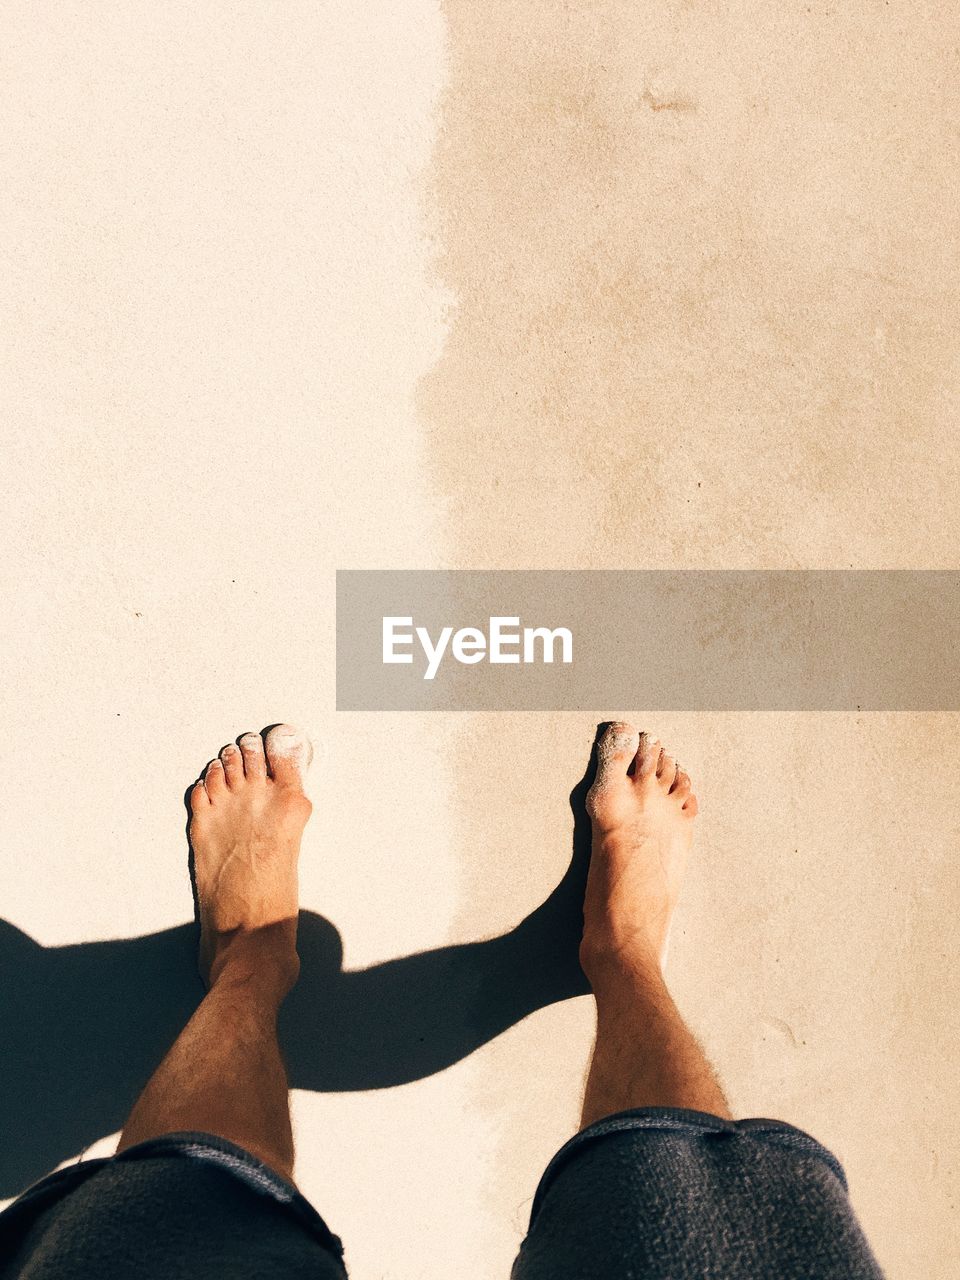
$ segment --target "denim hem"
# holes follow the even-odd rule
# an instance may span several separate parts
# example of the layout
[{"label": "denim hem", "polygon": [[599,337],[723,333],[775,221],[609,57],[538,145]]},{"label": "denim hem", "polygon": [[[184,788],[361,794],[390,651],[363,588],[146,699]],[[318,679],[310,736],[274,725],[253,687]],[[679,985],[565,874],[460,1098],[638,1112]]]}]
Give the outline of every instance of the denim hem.
[{"label": "denim hem", "polygon": [[531,1208],[530,1225],[531,1229],[547,1191],[561,1169],[587,1145],[612,1134],[642,1130],[672,1130],[695,1136],[747,1135],[798,1151],[821,1160],[839,1180],[845,1192],[848,1188],[844,1170],[835,1156],[808,1133],[786,1122],[762,1118],[728,1120],[710,1113],[675,1107],[643,1107],[622,1111],[600,1119],[569,1139],[551,1159],[539,1182]]},{"label": "denim hem", "polygon": [[165,1134],[146,1140],[112,1156],[83,1161],[55,1171],[29,1187],[0,1215],[0,1227],[24,1216],[32,1217],[63,1198],[105,1165],[154,1158],[183,1158],[217,1166],[242,1182],[254,1192],[268,1197],[291,1211],[308,1231],[342,1264],[344,1251],[341,1239],[331,1231],[317,1211],[295,1186],[244,1148],[218,1135],[204,1132],[183,1131]]}]

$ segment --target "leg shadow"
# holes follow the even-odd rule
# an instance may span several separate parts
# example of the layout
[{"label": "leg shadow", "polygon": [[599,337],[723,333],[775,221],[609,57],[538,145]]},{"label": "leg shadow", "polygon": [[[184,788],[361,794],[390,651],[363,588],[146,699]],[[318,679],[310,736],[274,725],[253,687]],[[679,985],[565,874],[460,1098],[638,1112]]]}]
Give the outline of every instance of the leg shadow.
[{"label": "leg shadow", "polygon": [[[331,922],[310,911],[301,912],[298,944],[302,961],[301,980],[282,1010],[281,1037],[292,1087],[320,1091],[384,1089],[428,1076],[454,1063],[536,1010],[590,990],[577,960],[591,834],[583,800],[595,770],[596,744],[586,773],[569,798],[574,816],[573,852],[566,874],[544,903],[506,934],[490,939],[413,954],[362,970],[343,971],[341,935]],[[9,1197],[103,1135],[121,1128],[138,1094],[204,995],[196,967],[197,924],[186,924],[144,937],[45,948],[6,921],[0,921],[0,1022],[5,1032],[0,1062],[0,1108],[5,1139],[0,1150],[0,1197]]]}]

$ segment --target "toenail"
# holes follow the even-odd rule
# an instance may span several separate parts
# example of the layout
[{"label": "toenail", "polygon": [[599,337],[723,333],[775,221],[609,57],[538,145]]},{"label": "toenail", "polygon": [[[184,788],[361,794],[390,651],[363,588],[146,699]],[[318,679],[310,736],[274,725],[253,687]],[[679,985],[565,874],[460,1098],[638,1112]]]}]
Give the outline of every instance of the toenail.
[{"label": "toenail", "polygon": [[598,748],[601,756],[605,757],[623,753],[629,750],[635,750],[639,734],[627,725],[618,724],[611,727],[601,739]]}]

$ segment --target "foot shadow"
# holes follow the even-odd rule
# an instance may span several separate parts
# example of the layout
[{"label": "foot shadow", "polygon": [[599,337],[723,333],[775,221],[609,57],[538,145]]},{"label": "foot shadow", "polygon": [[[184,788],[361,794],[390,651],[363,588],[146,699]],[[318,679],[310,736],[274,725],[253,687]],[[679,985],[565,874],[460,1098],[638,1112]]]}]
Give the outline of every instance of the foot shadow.
[{"label": "foot shadow", "polygon": [[[301,978],[281,1014],[281,1040],[293,1088],[335,1092],[388,1088],[429,1076],[456,1062],[541,1007],[589,992],[577,957],[591,836],[584,800],[596,769],[596,739],[587,770],[569,797],[574,819],[572,858],[562,879],[546,900],[511,931],[494,938],[417,953],[357,971],[343,971],[341,934],[329,920],[308,910],[300,913]],[[143,937],[45,948],[11,924],[0,919],[0,1023],[4,1030],[0,1069],[0,1109],[5,1140],[0,1148],[0,1197],[10,1197],[99,1138],[121,1128],[134,1100],[204,995],[196,967],[197,926],[194,922]]]}]

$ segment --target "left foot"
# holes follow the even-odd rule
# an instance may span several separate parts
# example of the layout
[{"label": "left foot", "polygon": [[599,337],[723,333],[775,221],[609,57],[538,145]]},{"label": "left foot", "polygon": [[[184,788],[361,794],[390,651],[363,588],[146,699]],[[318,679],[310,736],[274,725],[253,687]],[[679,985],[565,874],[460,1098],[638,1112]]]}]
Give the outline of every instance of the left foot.
[{"label": "left foot", "polygon": [[295,728],[281,724],[262,736],[250,732],[224,747],[191,792],[189,837],[194,854],[194,868],[201,927],[199,968],[210,986],[225,972],[244,980],[259,976],[277,984],[281,997],[293,985],[299,972],[295,935],[299,910],[297,864],[302,833],[312,808],[303,788],[303,776],[313,754],[307,737]]}]

